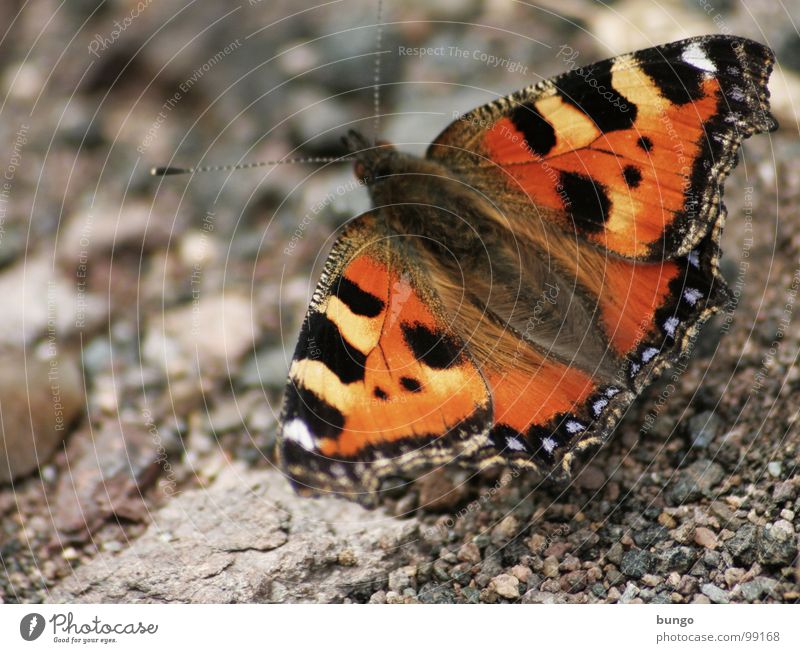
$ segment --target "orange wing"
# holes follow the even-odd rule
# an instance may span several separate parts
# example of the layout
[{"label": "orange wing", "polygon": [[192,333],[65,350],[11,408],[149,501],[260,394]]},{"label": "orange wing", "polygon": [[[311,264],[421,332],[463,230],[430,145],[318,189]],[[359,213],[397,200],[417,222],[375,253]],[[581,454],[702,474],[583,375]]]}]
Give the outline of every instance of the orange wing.
[{"label": "orange wing", "polygon": [[755,132],[773,129],[776,125],[769,113],[767,83],[774,58],[769,49],[757,43],[736,37],[714,36],[695,38],[636,52],[572,71],[472,111],[450,125],[430,146],[427,157],[445,162],[460,171],[477,187],[497,195],[497,185],[505,188],[507,198],[499,197],[513,224],[545,218],[586,240],[621,256],[643,260],[659,260],[689,253],[717,220],[721,183],[734,163],[741,140]]},{"label": "orange wing", "polygon": [[351,223],[334,246],[305,320],[290,371],[282,421],[281,448],[283,464],[296,487],[317,491],[337,491],[370,504],[383,478],[457,460],[461,455],[472,455],[488,443],[487,434],[491,421],[490,401],[484,380],[460,341],[439,314],[437,297],[404,254],[397,233],[391,239],[379,229],[374,215],[366,214]]}]

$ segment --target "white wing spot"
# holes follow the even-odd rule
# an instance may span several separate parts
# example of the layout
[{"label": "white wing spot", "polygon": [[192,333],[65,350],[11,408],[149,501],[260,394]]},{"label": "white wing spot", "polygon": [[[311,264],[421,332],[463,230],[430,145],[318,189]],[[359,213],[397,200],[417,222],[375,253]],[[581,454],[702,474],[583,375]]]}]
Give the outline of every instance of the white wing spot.
[{"label": "white wing spot", "polygon": [[699,268],[699,253],[695,250],[688,254],[687,258],[690,264],[695,268]]},{"label": "white wing spot", "polygon": [[697,302],[703,295],[701,291],[697,289],[693,288],[687,288],[684,292],[683,296],[690,305],[694,306]]},{"label": "white wing spot", "polygon": [[514,451],[525,451],[525,446],[518,438],[510,436],[506,438],[506,441],[508,448]]},{"label": "white wing spot", "polygon": [[608,404],[608,399],[602,398],[594,402],[592,409],[595,416],[599,416],[602,411]]},{"label": "white wing spot", "polygon": [[283,432],[283,436],[286,440],[294,442],[307,451],[316,451],[317,447],[315,439],[304,422],[300,419],[294,419],[284,425]]},{"label": "white wing spot", "polygon": [[635,362],[631,362],[630,367],[630,373],[631,377],[635,376],[639,371],[641,368],[640,364],[639,364]]},{"label": "white wing spot", "polygon": [[617,387],[611,386],[606,389],[605,393],[607,397],[611,398],[618,394],[621,390]]},{"label": "white wing spot", "polygon": [[690,65],[706,72],[715,73],[717,70],[716,66],[709,58],[703,47],[699,43],[695,42],[686,47],[682,54],[682,59]]},{"label": "white wing spot", "polygon": [[646,363],[650,362],[658,353],[658,349],[653,347],[649,347],[642,352],[642,362]]},{"label": "white wing spot", "polygon": [[551,437],[547,437],[542,440],[542,444],[543,448],[548,452],[546,453],[552,453],[555,449],[557,447],[557,443]]},{"label": "white wing spot", "polygon": [[678,318],[674,316],[670,316],[664,323],[663,327],[666,333],[671,337],[675,337],[675,331],[680,322]]},{"label": "white wing spot", "polygon": [[585,430],[584,425],[574,420],[571,420],[566,423],[566,428],[569,433],[572,434]]}]

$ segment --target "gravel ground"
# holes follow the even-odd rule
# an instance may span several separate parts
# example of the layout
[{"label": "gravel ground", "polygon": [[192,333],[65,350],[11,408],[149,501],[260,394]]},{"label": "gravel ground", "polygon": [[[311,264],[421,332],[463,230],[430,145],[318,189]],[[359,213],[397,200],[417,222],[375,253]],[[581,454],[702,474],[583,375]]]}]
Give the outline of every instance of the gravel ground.
[{"label": "gravel ground", "polygon": [[[799,602],[800,452],[797,289],[800,282],[800,148],[795,107],[800,106],[800,39],[778,5],[761,0],[709,10],[701,3],[616,1],[608,7],[578,0],[540,3],[540,11],[507,0],[385,3],[383,133],[416,153],[457,113],[566,68],[556,52],[568,43],[582,62],[692,34],[728,31],[767,41],[779,55],[771,92],[781,130],[750,140],[724,195],[731,215],[723,240],[725,272],[737,301],[706,326],[689,366],[673,388],[666,379],[650,388],[628,413],[611,442],[592,457],[571,484],[558,487],[507,472],[470,478],[456,469],[430,475],[371,513],[292,497],[272,467],[277,413],[293,341],[335,227],[367,205],[346,167],[295,166],[154,180],[146,175],[150,165],[229,162],[339,153],[338,140],[346,126],[371,128],[375,4],[348,0],[278,21],[303,9],[286,1],[176,10],[158,3],[41,2],[16,14],[11,3],[0,6],[0,17],[11,27],[0,44],[0,87],[3,93],[0,167],[12,177],[0,191],[0,294],[6,298],[0,339],[0,400],[6,449],[25,453],[11,463],[21,474],[12,482],[0,474],[0,600],[13,603],[57,600],[310,600],[372,602],[662,602],[685,603]],[[308,560],[290,555],[316,538],[315,531],[260,514],[270,538],[251,546],[270,558],[239,558],[234,544],[211,573],[221,584],[205,594],[184,588],[169,596],[104,585],[97,566],[163,560],[154,535],[166,523],[180,523],[177,537],[191,538],[194,511],[220,509],[216,499],[232,491],[232,473],[250,488],[274,488],[281,501],[263,498],[263,510],[308,521],[319,504],[319,520],[362,519],[379,525],[361,532],[333,528],[314,560],[331,575],[306,575]],[[242,585],[249,564],[263,573],[269,584]],[[442,48],[449,54],[402,55],[406,47]],[[58,400],[64,425],[53,440],[51,419]],[[507,64],[492,66],[475,53],[490,53]],[[286,591],[287,577],[312,589]]]}]

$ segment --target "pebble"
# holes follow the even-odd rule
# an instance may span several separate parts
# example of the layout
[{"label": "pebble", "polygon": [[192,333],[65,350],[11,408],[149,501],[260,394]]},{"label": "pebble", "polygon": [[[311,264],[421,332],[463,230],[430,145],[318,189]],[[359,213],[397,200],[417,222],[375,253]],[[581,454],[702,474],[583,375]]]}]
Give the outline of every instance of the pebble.
[{"label": "pebble", "polygon": [[788,480],[777,484],[773,490],[773,500],[777,502],[791,501],[797,494],[798,486],[793,480]]},{"label": "pebble", "polygon": [[713,411],[705,411],[690,418],[688,422],[688,428],[693,448],[705,449],[716,439],[721,432],[723,427],[722,420]]},{"label": "pebble", "polygon": [[791,523],[782,518],[764,529],[757,545],[757,559],[763,565],[769,565],[780,566],[789,565],[794,561],[798,554],[797,536]]},{"label": "pebble", "polygon": [[513,515],[507,515],[492,531],[492,542],[500,542],[511,539],[517,534],[519,527],[518,519]]},{"label": "pebble", "polygon": [[547,538],[541,534],[535,533],[530,536],[528,540],[528,546],[531,552],[536,555],[539,555],[543,552],[547,545]]},{"label": "pebble", "polygon": [[532,575],[532,571],[529,567],[522,565],[517,565],[511,568],[510,573],[516,577],[519,581],[527,584],[530,579]]},{"label": "pebble", "polygon": [[542,570],[543,575],[548,578],[554,578],[558,576],[559,570],[559,563],[558,559],[554,556],[550,556],[545,558]]},{"label": "pebble", "polygon": [[759,577],[748,582],[742,583],[738,588],[745,600],[749,602],[755,601],[772,592],[778,584],[777,580],[765,577]]},{"label": "pebble", "polygon": [[735,561],[746,567],[750,566],[755,558],[755,550],[757,538],[757,527],[751,523],[746,523],[737,530],[732,538],[725,542],[725,546],[731,554]]},{"label": "pebble", "polygon": [[494,591],[498,596],[509,599],[519,598],[520,594],[519,589],[519,579],[513,575],[507,574],[500,574],[492,579],[489,585],[490,591]]},{"label": "pebble", "polygon": [[654,556],[647,551],[636,549],[631,549],[623,555],[620,567],[620,571],[627,576],[633,578],[640,578],[652,569],[654,562]]},{"label": "pebble", "polygon": [[779,478],[782,473],[782,463],[779,461],[772,461],[767,464],[767,470],[770,475],[775,478]]},{"label": "pebble", "polygon": [[694,541],[699,545],[709,549],[715,549],[718,544],[717,536],[710,529],[703,527],[697,527],[695,531]]},{"label": "pebble", "polygon": [[26,476],[48,461],[52,454],[69,432],[72,424],[84,408],[84,384],[78,361],[72,353],[63,351],[53,358],[30,350],[11,349],[0,354],[0,403],[2,407],[0,435],[0,484]]},{"label": "pebble", "polygon": [[725,477],[723,468],[717,463],[701,459],[693,463],[686,469],[679,473],[675,481],[669,484],[664,496],[671,505],[680,505],[700,498],[705,495],[710,495],[712,489]]},{"label": "pebble", "polygon": [[475,564],[479,563],[481,560],[481,552],[477,545],[473,542],[468,542],[461,546],[457,554],[458,560]]},{"label": "pebble", "polygon": [[701,586],[702,593],[710,599],[713,603],[720,604],[725,604],[729,603],[729,597],[728,592],[711,583],[707,583]]},{"label": "pebble", "polygon": [[388,586],[390,590],[400,593],[407,588],[411,587],[415,582],[416,568],[412,566],[405,566],[390,572],[388,580]]}]

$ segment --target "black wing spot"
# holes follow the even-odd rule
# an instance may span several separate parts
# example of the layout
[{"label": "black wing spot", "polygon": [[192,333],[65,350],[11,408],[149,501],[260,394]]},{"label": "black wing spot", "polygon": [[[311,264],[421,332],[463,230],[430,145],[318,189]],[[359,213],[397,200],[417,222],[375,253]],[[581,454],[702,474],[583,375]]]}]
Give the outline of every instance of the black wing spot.
[{"label": "black wing spot", "polygon": [[301,333],[295,357],[298,360],[308,359],[321,361],[345,384],[363,380],[365,372],[366,356],[347,341],[335,323],[322,313],[318,312],[312,312],[304,324]]},{"label": "black wing spot", "polygon": [[653,143],[651,139],[646,136],[642,136],[637,140],[637,144],[643,151],[648,152],[652,151],[653,147]]},{"label": "black wing spot", "polygon": [[345,303],[354,314],[369,317],[375,317],[379,315],[384,308],[385,304],[381,299],[361,289],[357,284],[342,276],[333,284],[335,296]]},{"label": "black wing spot", "polygon": [[292,382],[287,389],[287,402],[288,410],[287,419],[298,418],[302,420],[314,436],[321,438],[337,438],[344,426],[345,416],[336,408],[327,403],[320,397],[309,389],[299,386]]},{"label": "black wing spot", "polygon": [[630,128],[634,124],[637,114],[637,107],[614,89],[612,82],[612,61],[608,60],[568,73],[557,80],[557,88],[561,97],[587,115],[603,133]]},{"label": "black wing spot", "polygon": [[555,129],[541,114],[533,104],[524,104],[514,108],[510,115],[510,119],[518,131],[522,133],[529,148],[535,153],[541,156],[548,154],[556,144],[556,136]]},{"label": "black wing spot", "polygon": [[633,165],[626,165],[623,170],[623,177],[628,187],[633,189],[638,188],[642,180],[642,174],[639,168]]},{"label": "black wing spot", "polygon": [[684,61],[681,57],[686,46],[682,44],[669,44],[667,45],[649,49],[639,54],[641,69],[654,83],[662,97],[677,105],[683,105],[703,97],[703,71],[696,67]]},{"label": "black wing spot", "polygon": [[408,391],[416,393],[421,392],[422,388],[422,385],[419,380],[415,379],[415,378],[403,376],[400,380],[401,385]]},{"label": "black wing spot", "polygon": [[597,232],[602,230],[609,215],[610,203],[606,186],[588,177],[575,173],[563,171],[560,175],[563,196],[569,201],[569,205],[564,207],[571,213],[576,227],[591,232]]},{"label": "black wing spot", "polygon": [[458,343],[451,337],[441,331],[433,331],[424,325],[416,323],[401,325],[405,341],[412,351],[417,360],[434,369],[445,369],[462,363],[462,357]]},{"label": "black wing spot", "polygon": [[388,395],[384,390],[377,386],[376,386],[373,391],[373,395],[377,398],[383,400],[384,400],[388,399]]}]

